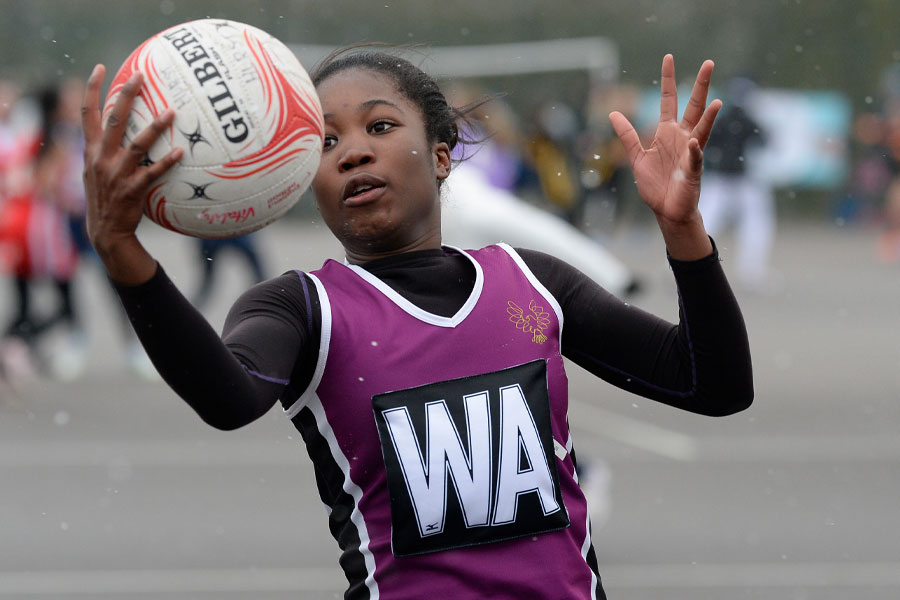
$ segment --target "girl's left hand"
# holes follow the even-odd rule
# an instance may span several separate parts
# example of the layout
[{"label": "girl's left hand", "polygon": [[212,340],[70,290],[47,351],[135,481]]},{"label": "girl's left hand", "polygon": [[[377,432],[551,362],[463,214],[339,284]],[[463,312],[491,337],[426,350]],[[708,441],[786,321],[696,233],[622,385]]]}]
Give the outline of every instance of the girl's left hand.
[{"label": "girl's left hand", "polygon": [[640,196],[653,211],[664,232],[669,228],[702,224],[698,209],[702,168],[703,149],[708,139],[716,116],[722,105],[721,101],[715,99],[707,106],[707,96],[714,64],[710,59],[701,64],[692,92],[681,121],[677,121],[678,104],[673,55],[669,54],[663,58],[661,77],[661,97],[660,116],[654,139],[645,150],[635,129],[625,116],[618,112],[611,113],[609,118],[629,158]]}]

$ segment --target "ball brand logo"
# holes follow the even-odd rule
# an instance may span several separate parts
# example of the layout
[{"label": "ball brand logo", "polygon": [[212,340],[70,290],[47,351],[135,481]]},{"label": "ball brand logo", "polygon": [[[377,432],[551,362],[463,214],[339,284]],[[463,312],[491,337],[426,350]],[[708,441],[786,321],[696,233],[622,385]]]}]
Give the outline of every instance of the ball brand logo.
[{"label": "ball brand logo", "polygon": [[199,84],[210,91],[212,95],[207,95],[207,99],[210,103],[222,128],[225,137],[233,143],[241,143],[249,136],[249,130],[242,116],[228,116],[240,111],[224,79],[211,59],[210,55],[189,30],[183,27],[166,33],[163,37],[168,40],[185,61],[192,68],[193,74]]},{"label": "ball brand logo", "polygon": [[511,299],[508,303],[507,313],[510,315],[509,320],[515,324],[516,328],[521,330],[525,333],[531,333],[533,343],[542,344],[548,339],[544,332],[550,326],[549,313],[544,310],[543,306],[537,305],[534,300],[530,301],[528,307],[528,314]]},{"label": "ball brand logo", "polygon": [[185,139],[189,145],[192,156],[193,154],[194,148],[197,144],[202,143],[209,145],[209,141],[205,139],[201,132],[201,128],[199,122],[194,132],[187,132],[183,130],[180,130]]},{"label": "ball brand logo", "polygon": [[209,182],[204,184],[195,184],[190,182],[186,182],[193,190],[193,196],[189,199],[205,199],[209,200],[211,198],[207,195],[206,190],[213,182]]}]

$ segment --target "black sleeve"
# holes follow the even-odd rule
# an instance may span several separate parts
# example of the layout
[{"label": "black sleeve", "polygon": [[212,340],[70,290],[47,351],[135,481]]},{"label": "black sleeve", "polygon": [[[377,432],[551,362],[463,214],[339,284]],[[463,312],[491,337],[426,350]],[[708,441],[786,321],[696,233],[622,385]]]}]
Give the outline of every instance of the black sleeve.
[{"label": "black sleeve", "polygon": [[252,422],[270,409],[282,394],[306,345],[306,308],[299,274],[289,273],[254,286],[240,297],[229,312],[221,338],[202,315],[182,294],[159,265],[156,275],[147,283],[137,286],[114,285],[133,327],[152,362],[167,384],[196,411],[203,420],[218,429],[234,429]]},{"label": "black sleeve", "polygon": [[703,259],[689,262],[669,260],[678,290],[679,324],[673,324],[618,299],[569,264],[539,252],[519,250],[523,260],[561,305],[564,317],[561,345],[564,356],[613,385],[648,398],[695,413],[716,416],[732,414],[748,407],[753,399],[752,372],[748,337],[740,309],[727,281],[716,252]]}]

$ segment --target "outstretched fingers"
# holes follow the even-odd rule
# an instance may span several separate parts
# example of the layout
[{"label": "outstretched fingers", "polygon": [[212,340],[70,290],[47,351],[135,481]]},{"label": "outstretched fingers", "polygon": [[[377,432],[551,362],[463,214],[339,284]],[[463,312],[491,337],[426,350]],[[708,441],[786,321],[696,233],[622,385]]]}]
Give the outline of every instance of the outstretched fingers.
[{"label": "outstretched fingers", "polygon": [[103,132],[101,144],[101,151],[106,155],[110,155],[120,148],[129,116],[133,105],[134,99],[140,91],[143,81],[143,74],[137,70],[125,83],[108,114]]},{"label": "outstretched fingers", "polygon": [[87,81],[81,110],[82,124],[86,147],[90,147],[97,143],[100,138],[102,132],[100,108],[100,90],[105,74],[105,67],[99,63],[94,68]]},{"label": "outstretched fingers", "polygon": [[620,112],[615,111],[609,114],[610,121],[625,150],[632,166],[643,151],[643,148],[638,134],[633,126],[627,118]]},{"label": "outstretched fingers", "polygon": [[692,90],[690,98],[685,109],[682,122],[689,129],[693,129],[704,115],[712,73],[714,68],[714,62],[710,60],[704,61],[699,70]]},{"label": "outstretched fingers", "polygon": [[661,73],[661,85],[660,122],[667,121],[676,121],[678,109],[677,86],[675,79],[675,72],[674,59],[671,54],[666,54],[663,59]]},{"label": "outstretched fingers", "polygon": [[702,170],[703,152],[702,146],[697,138],[691,138],[688,142],[688,153],[690,172],[699,176]]},{"label": "outstretched fingers", "polygon": [[141,171],[142,185],[147,186],[160,177],[180,160],[183,155],[183,149],[176,147],[158,160],[152,163]]},{"label": "outstretched fingers", "polygon": [[698,140],[700,149],[704,148],[709,138],[717,115],[722,107],[722,102],[718,99],[714,99],[704,111],[699,121],[694,128],[691,135]]},{"label": "outstretched fingers", "polygon": [[[138,134],[127,146],[128,151],[127,166],[131,169],[135,168],[147,155],[154,144],[166,131],[171,125],[175,117],[175,113],[173,109],[169,108],[164,111],[145,129]],[[154,172],[157,170],[157,166],[162,160],[147,164],[147,171]]]}]

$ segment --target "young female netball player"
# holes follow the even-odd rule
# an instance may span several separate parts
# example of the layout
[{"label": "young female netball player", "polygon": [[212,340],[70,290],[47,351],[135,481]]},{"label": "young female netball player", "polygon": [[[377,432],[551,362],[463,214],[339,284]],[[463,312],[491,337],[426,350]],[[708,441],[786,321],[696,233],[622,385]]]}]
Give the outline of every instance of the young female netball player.
[{"label": "young female netball player", "polygon": [[230,430],[252,422],[279,401],[306,443],[348,584],[345,598],[605,598],[592,542],[586,501],[577,483],[573,445],[568,426],[565,356],[611,384],[676,407],[704,415],[727,415],[748,407],[753,397],[749,348],[742,317],[697,208],[704,147],[721,102],[706,103],[713,62],[702,63],[683,117],[678,121],[674,61],[667,55],[662,64],[660,121],[653,142],[645,148],[624,115],[609,116],[629,155],[640,194],[659,224],[678,289],[679,323],[671,324],[618,300],[576,270],[551,256],[500,244],[469,251],[441,245],[440,190],[451,169],[451,151],[458,142],[458,117],[434,82],[414,65],[388,53],[359,50],[329,57],[313,75],[326,120],[323,157],[312,187],[321,216],[346,251],[345,261],[329,261],[312,273],[289,272],[251,288],[236,302],[219,337],[175,287],[135,234],[148,185],[180,159],[180,149],[149,167],[139,161],[174,117],[166,112],[127,147],[121,147],[125,120],[142,79],[133,77],[102,126],[99,95],[104,69],[99,65],[89,78],[84,111],[89,234],[145,348],[165,381],[212,426]]}]

